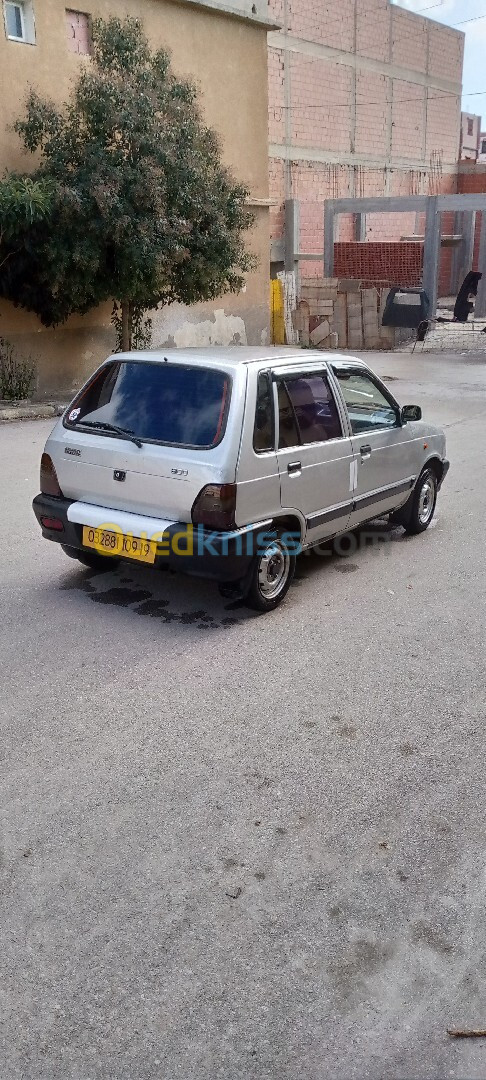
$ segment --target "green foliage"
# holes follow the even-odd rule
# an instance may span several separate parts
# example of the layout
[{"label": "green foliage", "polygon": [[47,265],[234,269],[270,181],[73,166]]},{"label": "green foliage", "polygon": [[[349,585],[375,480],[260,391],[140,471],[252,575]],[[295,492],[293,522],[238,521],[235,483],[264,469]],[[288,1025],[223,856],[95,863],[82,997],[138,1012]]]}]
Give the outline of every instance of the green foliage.
[{"label": "green foliage", "polygon": [[16,356],[13,348],[10,343],[0,337],[0,398],[6,400],[21,400],[29,397],[36,383],[36,363],[30,358],[24,359]]},{"label": "green foliage", "polygon": [[49,184],[41,180],[35,180],[31,177],[24,177],[11,173],[0,180],[0,237],[6,239],[14,235],[19,224],[33,225],[36,221],[45,218],[51,209],[52,192]]},{"label": "green foliage", "polygon": [[30,232],[37,223],[46,219],[52,209],[52,191],[49,183],[44,180],[37,180],[12,173],[0,179],[0,279],[2,268],[13,255],[18,256],[23,246],[21,236]]},{"label": "green foliage", "polygon": [[[0,269],[0,294],[37,313],[46,326],[61,323],[73,312],[84,313],[107,298],[138,311],[177,301],[189,304],[240,289],[255,261],[245,248],[243,234],[253,221],[245,204],[247,193],[223,167],[217,136],[202,122],[194,85],[173,75],[166,51],[151,53],[138,19],[113,19],[93,22],[93,61],[82,70],[68,102],[59,110],[31,91],[25,117],[15,125],[25,149],[41,158],[31,180],[51,193],[50,212],[31,222],[19,222],[15,238],[15,252]],[[0,265],[5,244],[0,241]]]}]

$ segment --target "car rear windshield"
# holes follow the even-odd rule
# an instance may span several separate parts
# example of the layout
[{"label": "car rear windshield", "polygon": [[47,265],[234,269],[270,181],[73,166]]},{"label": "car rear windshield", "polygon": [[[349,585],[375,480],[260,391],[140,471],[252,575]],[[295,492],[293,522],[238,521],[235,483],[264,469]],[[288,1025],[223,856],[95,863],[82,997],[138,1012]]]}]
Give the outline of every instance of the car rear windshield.
[{"label": "car rear windshield", "polygon": [[223,438],[229,402],[230,379],[226,372],[195,366],[184,366],[167,362],[121,361],[105,366],[73,403],[65,419],[67,427],[76,427],[96,423],[96,430],[103,434],[100,424],[114,425],[144,441],[206,449],[215,446]]}]

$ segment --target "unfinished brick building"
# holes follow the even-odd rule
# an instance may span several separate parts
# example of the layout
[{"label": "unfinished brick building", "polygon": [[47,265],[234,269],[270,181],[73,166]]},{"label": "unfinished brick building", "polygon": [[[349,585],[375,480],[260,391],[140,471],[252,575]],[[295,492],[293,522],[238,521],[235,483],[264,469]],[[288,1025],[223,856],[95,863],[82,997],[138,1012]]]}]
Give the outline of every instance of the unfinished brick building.
[{"label": "unfinished brick building", "polygon": [[[270,0],[274,18],[283,28],[269,35],[269,106],[270,196],[276,201],[271,213],[272,271],[281,269],[285,260],[286,213],[288,246],[289,214],[298,209],[297,245],[301,273],[313,276],[323,265],[311,258],[323,251],[323,205],[326,199],[350,196],[437,194],[457,191],[464,34],[383,0]],[[341,218],[338,241],[395,241],[422,233],[424,222],[409,214],[390,217]],[[409,248],[402,251],[409,261],[414,257]]]}]

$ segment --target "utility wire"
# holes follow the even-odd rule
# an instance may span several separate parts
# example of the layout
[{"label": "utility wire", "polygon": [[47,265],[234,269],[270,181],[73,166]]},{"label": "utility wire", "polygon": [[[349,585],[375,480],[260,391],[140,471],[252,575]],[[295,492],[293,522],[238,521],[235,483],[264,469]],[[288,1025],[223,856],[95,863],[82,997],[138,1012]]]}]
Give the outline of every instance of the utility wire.
[{"label": "utility wire", "polygon": [[[486,12],[485,14],[470,18],[451,25],[454,27],[462,26],[463,25],[474,22],[479,21],[486,18]],[[443,24],[446,25],[448,24]]]},{"label": "utility wire", "polygon": [[[461,93],[454,93],[444,91],[437,95],[428,95],[426,99],[418,97],[399,99],[401,98],[383,99],[380,101],[361,101],[341,103],[317,104],[314,105],[310,104],[295,106],[276,105],[272,106],[274,110],[287,111],[294,111],[297,109],[324,109],[345,108],[358,107],[372,105],[377,105],[410,103],[423,101],[428,103],[435,100],[443,101],[445,97],[460,99]],[[484,91],[470,92],[462,96],[468,97],[485,96],[486,90]]]},{"label": "utility wire", "polygon": [[[417,14],[434,9],[441,7],[444,5],[445,0],[440,0],[440,3],[435,3],[426,7],[421,8],[413,10],[412,11],[413,14]],[[400,6],[399,4],[395,6]]]}]

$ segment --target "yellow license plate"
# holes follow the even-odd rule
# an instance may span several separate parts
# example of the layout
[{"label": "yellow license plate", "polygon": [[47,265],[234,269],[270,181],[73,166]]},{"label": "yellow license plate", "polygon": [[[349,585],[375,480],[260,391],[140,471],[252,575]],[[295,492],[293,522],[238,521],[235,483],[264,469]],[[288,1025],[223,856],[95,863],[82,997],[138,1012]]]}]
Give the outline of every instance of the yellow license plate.
[{"label": "yellow license plate", "polygon": [[123,557],[146,563],[153,564],[155,560],[157,546],[155,541],[143,539],[108,530],[83,526],[83,545],[98,552],[113,556]]}]

